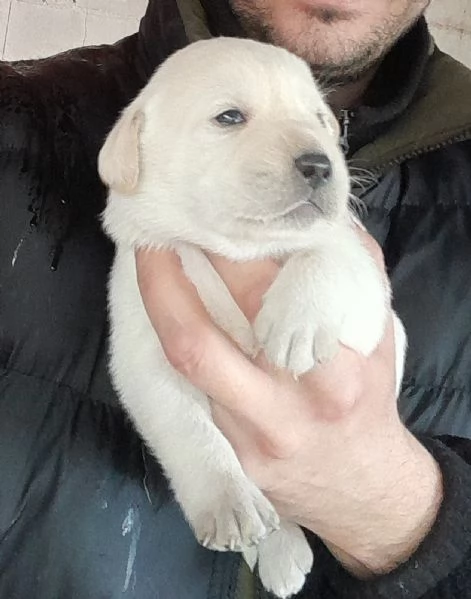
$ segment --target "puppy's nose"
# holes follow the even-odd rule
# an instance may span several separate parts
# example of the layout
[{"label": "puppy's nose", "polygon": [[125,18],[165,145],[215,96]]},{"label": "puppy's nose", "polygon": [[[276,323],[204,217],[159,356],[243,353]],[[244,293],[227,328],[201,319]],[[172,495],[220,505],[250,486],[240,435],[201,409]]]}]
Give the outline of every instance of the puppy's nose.
[{"label": "puppy's nose", "polygon": [[307,153],[295,158],[295,166],[307,181],[312,188],[316,187],[329,181],[332,175],[332,165],[330,159],[325,154]]}]

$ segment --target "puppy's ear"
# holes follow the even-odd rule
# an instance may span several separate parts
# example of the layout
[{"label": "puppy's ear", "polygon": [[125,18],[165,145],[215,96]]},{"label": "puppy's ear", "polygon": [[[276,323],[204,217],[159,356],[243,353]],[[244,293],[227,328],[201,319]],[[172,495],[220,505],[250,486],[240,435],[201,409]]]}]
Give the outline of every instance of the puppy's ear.
[{"label": "puppy's ear", "polygon": [[140,168],[140,135],[144,121],[144,113],[137,107],[131,104],[123,113],[109,134],[99,154],[98,163],[98,171],[103,182],[111,189],[123,194],[132,193],[138,184]]}]

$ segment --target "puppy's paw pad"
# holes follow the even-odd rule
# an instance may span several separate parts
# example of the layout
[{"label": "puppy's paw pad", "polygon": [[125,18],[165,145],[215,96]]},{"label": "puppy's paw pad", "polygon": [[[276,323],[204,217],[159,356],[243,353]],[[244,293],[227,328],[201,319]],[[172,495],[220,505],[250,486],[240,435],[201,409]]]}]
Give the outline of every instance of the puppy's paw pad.
[{"label": "puppy's paw pad", "polygon": [[287,368],[295,374],[301,374],[311,369],[315,364],[313,352],[313,326],[306,323],[301,316],[283,314],[276,310],[272,310],[271,302],[264,304],[254,323],[254,333],[269,362],[279,368]]},{"label": "puppy's paw pad", "polygon": [[284,315],[273,310],[273,306],[267,302],[263,307],[254,323],[254,332],[268,361],[278,368],[285,368],[289,370],[296,376],[302,375],[312,369],[316,364],[330,361],[336,354],[339,348],[339,344],[337,331],[332,326],[332,331],[320,326],[318,316],[313,309],[299,314],[287,310]]},{"label": "puppy's paw pad", "polygon": [[304,585],[306,576],[312,568],[313,562],[313,556],[312,551],[301,529],[295,525],[283,523],[282,528],[262,541],[259,547],[258,566],[259,575],[262,583],[265,588],[281,599],[285,599],[298,593]]},{"label": "puppy's paw pad", "polygon": [[244,547],[249,547],[256,544],[279,527],[279,518],[274,508],[257,487],[248,481],[243,480],[235,482],[226,483],[224,490],[211,505],[206,505],[204,511],[200,512],[196,518],[192,519],[192,524],[197,538],[202,545],[211,549],[221,551],[242,551]]},{"label": "puppy's paw pad", "polygon": [[340,348],[340,344],[337,335],[334,333],[329,332],[322,328],[319,328],[316,332],[313,342],[313,350],[314,362],[322,364],[331,361],[337,354]]}]

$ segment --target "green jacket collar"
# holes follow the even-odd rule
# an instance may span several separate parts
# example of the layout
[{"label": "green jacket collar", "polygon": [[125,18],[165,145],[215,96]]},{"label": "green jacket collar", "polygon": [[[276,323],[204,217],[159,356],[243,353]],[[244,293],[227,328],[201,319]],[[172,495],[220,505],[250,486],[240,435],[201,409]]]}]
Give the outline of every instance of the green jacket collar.
[{"label": "green jacket collar", "polygon": [[454,143],[471,139],[471,70],[436,48],[429,61],[425,75],[425,92],[415,99],[391,125],[387,132],[364,146],[356,152],[353,158],[355,162],[362,164],[373,171],[382,172],[389,166]]}]

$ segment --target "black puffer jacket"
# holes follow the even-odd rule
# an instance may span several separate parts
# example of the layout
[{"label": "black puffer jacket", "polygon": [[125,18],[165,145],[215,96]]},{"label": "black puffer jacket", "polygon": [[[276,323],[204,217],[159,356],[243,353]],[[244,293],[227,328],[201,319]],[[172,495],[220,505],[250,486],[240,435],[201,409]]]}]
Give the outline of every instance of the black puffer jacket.
[{"label": "black puffer jacket", "polygon": [[[119,110],[136,94],[154,68],[166,55],[192,40],[217,33],[236,36],[241,31],[224,2],[173,1],[152,0],[139,33],[113,46],[78,50],[42,61],[0,64],[0,599],[213,599],[263,597],[263,593],[237,555],[213,553],[198,546],[173,499],[158,465],[151,459],[118,404],[107,373],[107,331],[105,284],[113,250],[101,232],[97,216],[103,207],[105,193],[96,175],[96,155]],[[302,596],[323,598],[471,598],[471,441],[471,386],[471,93],[471,73],[437,51],[432,54],[425,26],[422,22],[394,49],[372,86],[365,105],[351,119],[350,142],[353,162],[374,172],[378,179],[363,196],[368,208],[366,224],[382,244],[393,283],[396,306],[408,329],[410,348],[400,406],[406,421],[423,439],[443,467],[446,499],[433,531],[409,562],[391,574],[365,584],[350,577],[314,538],[318,560]]]}]

